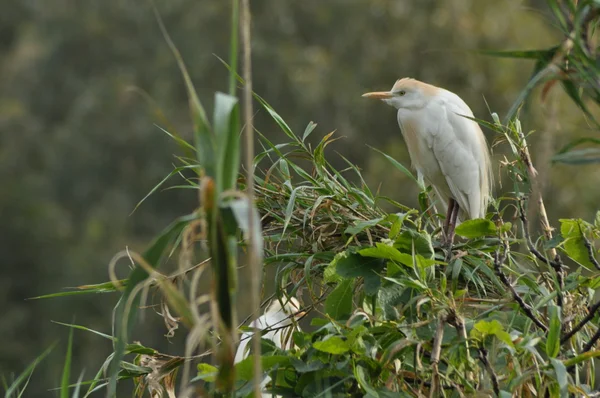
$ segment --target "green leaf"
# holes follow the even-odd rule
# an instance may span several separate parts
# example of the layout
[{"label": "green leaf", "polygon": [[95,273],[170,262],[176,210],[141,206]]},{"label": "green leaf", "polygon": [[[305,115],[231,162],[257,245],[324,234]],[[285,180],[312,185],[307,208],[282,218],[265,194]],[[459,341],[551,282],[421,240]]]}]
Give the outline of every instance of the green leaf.
[{"label": "green leaf", "polygon": [[248,241],[251,234],[257,249],[257,253],[259,257],[258,261],[261,265],[263,263],[264,243],[260,219],[260,215],[255,205],[252,208],[254,220],[254,224],[251,230],[249,223],[249,204],[248,200],[242,199],[235,199],[227,203],[227,206],[231,208],[238,226],[242,231],[246,240]]},{"label": "green leaf", "polygon": [[386,159],[390,161],[396,168],[407,176],[417,184],[423,191],[424,187],[409,169],[408,169],[400,163],[390,156],[379,150],[373,147],[369,147],[372,149],[383,155]]},{"label": "green leaf", "polygon": [[590,261],[589,254],[585,245],[582,233],[582,230],[587,229],[587,225],[582,220],[572,219],[560,219],[561,227],[561,234],[564,239],[563,247],[568,256],[573,260],[590,270],[595,270],[594,264]]},{"label": "green leaf", "polygon": [[360,277],[364,278],[365,289],[365,293],[370,296],[376,294],[380,284],[380,276],[377,274],[382,271],[384,267],[384,265],[380,259],[366,258],[358,254],[343,253],[336,260],[336,270],[337,274],[344,278],[353,278]]},{"label": "green leaf", "polygon": [[576,365],[580,363],[588,361],[593,358],[600,357],[600,350],[595,350],[597,351],[589,351],[582,354],[578,355],[563,362],[565,367],[568,367]]},{"label": "green leaf", "polygon": [[551,303],[548,306],[549,317],[550,317],[549,329],[546,341],[546,354],[551,358],[556,358],[560,350],[560,343],[561,321],[561,308]]},{"label": "green leaf", "polygon": [[600,145],[600,139],[592,137],[584,137],[572,141],[566,145],[557,152],[557,154],[562,154],[567,152],[573,148],[582,144],[590,143],[593,144]]},{"label": "green leaf", "polygon": [[600,148],[585,148],[583,149],[573,150],[563,153],[557,154],[552,157],[552,163],[560,163],[576,165],[584,164],[599,163],[600,161]]},{"label": "green leaf", "polygon": [[285,214],[285,219],[282,231],[282,235],[284,235],[293,215],[295,207],[295,203],[296,197],[298,190],[302,189],[302,187],[298,187],[293,189],[290,195],[290,197],[287,204]]},{"label": "green leaf", "polygon": [[215,98],[214,121],[214,127],[219,154],[217,166],[217,176],[216,180],[218,193],[228,190],[233,189],[236,185],[237,178],[239,173],[240,157],[240,134],[237,105],[238,99],[229,95],[221,93],[216,93]]},{"label": "green leaf", "polygon": [[212,365],[204,363],[201,363],[197,365],[197,368],[198,372],[197,377],[198,379],[203,380],[209,382],[214,382],[216,379],[218,372],[218,368]]},{"label": "green leaf", "polygon": [[384,243],[380,243],[376,243],[376,247],[372,247],[363,249],[358,252],[361,256],[366,257],[380,258],[385,260],[398,262],[407,266],[412,267],[413,263],[413,258],[410,254],[402,253],[397,249]]},{"label": "green leaf", "polygon": [[[182,57],[180,53],[168,33],[157,9],[153,6],[155,17],[165,40],[173,54],[177,62],[186,87],[191,117],[194,127],[194,134],[196,150],[199,163],[205,169],[208,176],[214,176],[214,154],[215,150],[213,137],[210,131],[210,127],[206,113],[200,101]],[[112,393],[112,382],[109,387],[109,393]]]},{"label": "green leaf", "polygon": [[514,345],[510,336],[510,334],[505,331],[502,325],[499,321],[495,320],[490,321],[482,320],[476,323],[470,333],[471,337],[480,340],[489,335],[493,335],[506,344],[514,349]]},{"label": "green leaf", "polygon": [[304,373],[316,371],[322,369],[327,365],[319,360],[313,360],[306,362],[296,358],[291,358],[291,364],[293,365],[295,370],[299,373]]},{"label": "green leaf", "polygon": [[337,336],[332,336],[326,340],[313,343],[313,347],[318,350],[327,353],[336,355],[343,354],[349,351],[350,347],[348,343]]},{"label": "green leaf", "polygon": [[65,357],[65,362],[63,367],[63,371],[61,380],[61,384],[60,397],[63,398],[69,398],[69,384],[72,354],[73,329],[70,329],[68,341],[67,350]]},{"label": "green leaf", "polygon": [[125,353],[128,354],[137,354],[154,355],[158,353],[155,349],[141,345],[142,344],[132,343],[133,344],[128,344],[125,349]]},{"label": "green leaf", "polygon": [[317,126],[318,125],[311,121],[307,126],[304,132],[302,138],[303,143],[314,130]]},{"label": "green leaf", "polygon": [[542,50],[508,50],[504,51],[488,50],[478,50],[479,53],[486,55],[503,58],[509,58],[532,59],[541,59],[549,61],[551,60],[553,55],[559,47],[557,46],[551,48]]},{"label": "green leaf", "polygon": [[489,220],[485,219],[473,219],[471,220],[466,220],[456,227],[455,232],[456,234],[466,238],[476,238],[488,235],[495,235],[497,231],[495,224]]},{"label": "green leaf", "polygon": [[324,282],[327,284],[334,283],[340,283],[343,279],[337,272],[336,270],[337,266],[337,259],[334,259],[325,269],[323,275]]},{"label": "green leaf", "polygon": [[432,244],[430,235],[410,229],[403,230],[395,241],[393,246],[406,253],[413,253],[419,254],[426,258],[430,259],[434,257],[434,250]]},{"label": "green leaf", "polygon": [[79,398],[80,396],[80,391],[84,374],[84,369],[80,374],[80,375],[75,386],[72,396],[72,398]]},{"label": "green leaf", "polygon": [[44,352],[34,359],[20,375],[13,381],[11,385],[6,388],[5,397],[7,398],[12,397],[15,393],[21,389],[21,385],[25,382],[25,386],[26,386],[30,377],[38,364],[49,355],[56,345],[54,342],[50,347],[47,348]]},{"label": "green leaf", "polygon": [[172,139],[179,145],[184,149],[189,149],[195,152],[196,148],[192,145],[188,143],[188,142],[176,135],[172,134],[164,128],[155,123],[154,126],[158,128]]},{"label": "green leaf", "polygon": [[87,331],[93,333],[102,337],[109,340],[113,341],[117,340],[112,336],[108,335],[83,326],[71,324],[64,323],[55,321],[50,321],[52,322],[59,325],[65,326],[71,328]]},{"label": "green leaf", "polygon": [[349,280],[344,280],[330,293],[325,302],[325,310],[327,314],[336,320],[346,319],[352,312],[353,306],[352,297],[353,299],[353,294],[354,280],[348,279]]},{"label": "green leaf", "polygon": [[[253,379],[254,371],[254,355],[250,355],[240,362],[235,365],[235,370],[238,380],[249,381]],[[279,355],[275,355],[273,356],[262,356],[261,359],[262,368],[263,372],[268,372],[277,366],[288,366],[290,363],[290,357]]]},{"label": "green leaf", "polygon": [[375,226],[379,224],[383,219],[383,217],[382,217],[371,220],[363,221],[359,221],[354,224],[356,225],[350,226],[343,232],[346,234],[352,235],[352,236],[356,235],[364,230]]},{"label": "green leaf", "polygon": [[580,95],[578,88],[572,80],[564,79],[560,81],[564,90],[578,107],[579,107],[584,114],[593,121],[596,122],[596,121],[593,115],[588,109]]},{"label": "green leaf", "polygon": [[517,112],[522,105],[527,99],[532,90],[541,82],[548,78],[550,76],[550,72],[552,68],[546,68],[551,59],[540,59],[536,64],[533,75],[520,93],[507,113],[505,117],[505,124],[509,124],[509,123],[517,113]]},{"label": "green leaf", "polygon": [[[117,289],[112,281],[99,284],[91,285],[85,285],[76,287],[77,290],[55,293],[29,298],[29,300],[34,300],[51,298],[62,297],[77,295],[81,295],[103,293],[113,293],[117,291]],[[123,279],[118,281],[123,287],[127,286],[128,281],[127,279]]]},{"label": "green leaf", "polygon": [[359,365],[355,367],[354,372],[356,378],[359,384],[367,393],[366,397],[375,397],[379,398],[379,395],[368,379],[368,374],[362,366]]},{"label": "green leaf", "polygon": [[568,375],[566,367],[561,361],[554,358],[550,358],[551,363],[555,371],[556,375],[556,379],[558,383],[560,390],[560,398],[569,398],[568,387]]}]

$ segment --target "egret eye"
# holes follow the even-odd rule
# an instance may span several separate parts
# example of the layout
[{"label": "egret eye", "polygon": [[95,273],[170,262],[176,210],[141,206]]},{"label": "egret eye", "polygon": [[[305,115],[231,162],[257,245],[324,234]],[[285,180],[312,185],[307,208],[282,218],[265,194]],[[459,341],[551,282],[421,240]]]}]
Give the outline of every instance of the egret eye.
[{"label": "egret eye", "polygon": [[404,96],[406,93],[406,91],[402,90],[398,92],[399,97],[400,96]]}]

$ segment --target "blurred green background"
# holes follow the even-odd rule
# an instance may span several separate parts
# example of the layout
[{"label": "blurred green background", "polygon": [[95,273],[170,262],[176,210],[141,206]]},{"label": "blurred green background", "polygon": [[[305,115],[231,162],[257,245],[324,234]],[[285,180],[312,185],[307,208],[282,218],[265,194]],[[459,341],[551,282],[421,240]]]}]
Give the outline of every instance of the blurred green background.
[{"label": "blurred green background", "polygon": [[[171,170],[177,146],[152,123],[164,124],[134,89],[145,91],[159,106],[175,128],[186,138],[191,130],[184,84],[174,59],[160,33],[147,0],[82,1],[68,0],[40,1],[10,0],[3,2],[0,13],[0,328],[0,374],[18,373],[46,347],[59,338],[64,342],[69,330],[50,321],[72,322],[110,334],[111,312],[118,296],[83,296],[31,301],[25,299],[70,287],[108,280],[107,264],[115,253],[127,247],[139,250],[174,217],[193,211],[197,195],[191,190],[172,190],[156,193],[131,215],[136,203]],[[366,145],[381,149],[410,165],[392,107],[360,98],[363,92],[390,88],[399,77],[412,77],[455,91],[471,106],[477,118],[491,120],[489,109],[503,116],[529,77],[533,66],[530,62],[487,57],[474,50],[538,49],[556,44],[561,38],[543,1],[499,0],[256,0],[252,2],[254,87],[298,133],[311,121],[318,123],[314,140],[335,129],[342,138],[327,151],[333,164],[344,167],[336,150],[363,169],[371,187],[406,204],[416,206],[417,187],[401,174],[392,171],[388,162]],[[537,90],[523,120],[525,131],[536,130],[531,142],[535,165],[541,173],[550,220],[569,217],[591,218],[596,210],[600,184],[600,169],[596,166],[551,166],[549,158],[557,149],[579,136],[591,135],[579,110],[556,89],[548,110],[541,106]],[[222,0],[173,0],[156,2],[166,26],[184,58],[202,100],[210,111],[214,91],[227,89],[227,71],[214,55],[227,59],[230,2]],[[90,379],[111,349],[110,344],[97,336],[76,332],[74,374],[84,369]],[[64,345],[38,367],[26,396],[49,396],[47,389],[59,385],[62,358]],[[180,354],[178,340],[167,341],[161,318],[150,310],[134,338],[170,354]],[[263,112],[256,113],[256,128],[277,143],[285,140]],[[501,145],[495,148],[496,176],[503,149]],[[511,187],[496,185],[498,193]]]}]

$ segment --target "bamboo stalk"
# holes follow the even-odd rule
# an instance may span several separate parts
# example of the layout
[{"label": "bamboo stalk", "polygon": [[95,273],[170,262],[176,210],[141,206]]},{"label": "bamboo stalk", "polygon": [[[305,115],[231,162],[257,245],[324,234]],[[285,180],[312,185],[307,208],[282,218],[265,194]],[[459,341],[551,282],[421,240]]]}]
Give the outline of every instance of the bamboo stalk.
[{"label": "bamboo stalk", "polygon": [[[245,131],[247,184],[248,216],[248,227],[250,232],[248,236],[248,258],[251,271],[251,306],[253,310],[254,320],[260,316],[260,280],[262,273],[262,264],[260,264],[257,243],[254,234],[256,222],[254,208],[254,150],[252,88],[251,45],[251,17],[249,0],[242,0],[242,12],[241,25],[243,45],[243,76],[245,81],[244,92],[244,113]],[[261,397],[261,387],[262,375],[260,350],[261,346],[261,333],[255,332],[252,340],[254,356],[254,397]]]}]

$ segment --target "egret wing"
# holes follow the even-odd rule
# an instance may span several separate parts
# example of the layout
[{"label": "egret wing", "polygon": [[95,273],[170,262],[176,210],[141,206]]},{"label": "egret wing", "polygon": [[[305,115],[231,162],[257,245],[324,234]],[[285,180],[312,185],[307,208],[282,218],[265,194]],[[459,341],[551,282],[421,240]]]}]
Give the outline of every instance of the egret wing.
[{"label": "egret wing", "polygon": [[[432,149],[452,194],[462,210],[471,218],[485,217],[485,211],[482,188],[482,156],[478,143],[479,139],[477,129],[481,131],[476,123],[462,116],[458,112],[466,110],[458,107],[448,106],[441,106],[442,113],[434,137]],[[472,114],[467,107],[465,114]]]}]

